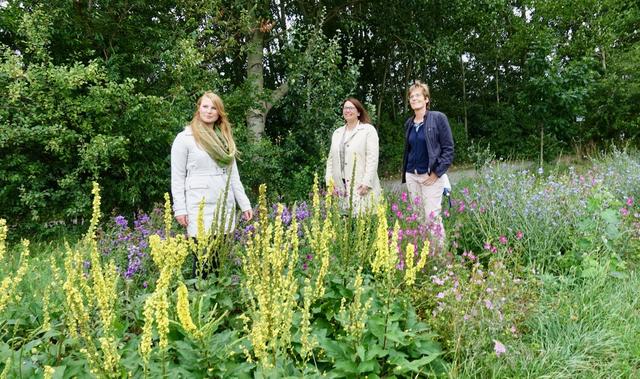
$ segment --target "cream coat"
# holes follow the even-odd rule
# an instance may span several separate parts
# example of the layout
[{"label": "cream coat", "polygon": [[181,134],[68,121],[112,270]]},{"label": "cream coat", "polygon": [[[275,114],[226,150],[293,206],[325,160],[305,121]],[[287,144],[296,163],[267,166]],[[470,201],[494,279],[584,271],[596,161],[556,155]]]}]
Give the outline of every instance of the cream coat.
[{"label": "cream coat", "polygon": [[[374,204],[375,199],[380,196],[381,192],[380,182],[377,174],[379,153],[379,140],[375,127],[369,124],[363,124],[359,123],[351,137],[346,139],[344,177],[340,163],[340,146],[346,126],[341,127],[334,131],[329,154],[326,165],[325,181],[327,185],[332,178],[336,188],[347,195],[345,203],[348,207],[348,195],[350,191],[351,181],[355,164],[355,172],[353,190],[353,198],[354,211],[359,214]],[[356,192],[359,185],[364,185],[371,188],[368,194],[363,197]],[[346,185],[342,183],[345,178]]]},{"label": "cream coat", "polygon": [[[219,202],[224,194],[228,178],[229,180],[229,188],[226,200],[226,233],[231,232],[235,224],[235,206],[236,202],[243,212],[252,208],[240,179],[235,159],[230,167],[222,168],[203,150],[196,143],[190,127],[186,127],[174,140],[171,151],[171,188],[173,199],[174,216],[187,215],[189,222],[187,228],[188,235],[193,237],[197,236],[197,224],[200,202],[204,198],[205,202],[204,206],[203,219],[206,230],[209,231],[214,220],[214,215]],[[222,212],[223,202],[219,204]]]}]

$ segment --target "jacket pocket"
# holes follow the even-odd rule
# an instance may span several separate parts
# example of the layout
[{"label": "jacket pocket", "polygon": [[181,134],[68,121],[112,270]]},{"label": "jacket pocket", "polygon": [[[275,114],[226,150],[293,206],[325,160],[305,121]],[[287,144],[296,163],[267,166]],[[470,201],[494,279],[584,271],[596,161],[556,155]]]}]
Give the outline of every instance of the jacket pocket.
[{"label": "jacket pocket", "polygon": [[199,179],[192,179],[187,181],[187,184],[186,188],[187,190],[206,189],[210,188],[209,184],[206,180],[198,178]]},{"label": "jacket pocket", "polygon": [[204,197],[205,204],[212,204],[213,200],[211,192],[211,186],[205,178],[192,178],[186,182],[186,202],[188,208],[197,208]]}]

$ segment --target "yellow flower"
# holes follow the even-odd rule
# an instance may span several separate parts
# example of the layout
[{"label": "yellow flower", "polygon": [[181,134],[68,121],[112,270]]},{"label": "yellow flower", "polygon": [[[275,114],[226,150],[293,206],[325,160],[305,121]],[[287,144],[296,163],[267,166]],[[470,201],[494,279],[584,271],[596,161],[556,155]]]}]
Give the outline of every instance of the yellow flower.
[{"label": "yellow flower", "polygon": [[386,215],[386,209],[384,203],[378,203],[377,212],[378,225],[376,233],[376,245],[374,257],[372,264],[372,272],[375,274],[379,274],[383,272],[386,262],[386,257],[388,253],[389,246],[388,231],[388,227]]},{"label": "yellow flower", "polygon": [[0,285],[0,312],[2,312],[12,298],[17,299],[19,298],[18,287],[27,271],[29,262],[29,240],[22,240],[23,250],[19,267],[14,278],[8,277],[4,278]]},{"label": "yellow flower", "polygon": [[311,353],[317,344],[317,338],[314,336],[310,339],[311,326],[310,328],[311,314],[311,307],[313,300],[313,290],[309,278],[305,278],[305,285],[303,293],[304,298],[303,300],[302,319],[300,323],[300,331],[301,335],[300,339],[302,347],[301,354],[302,357],[305,362],[308,360]]},{"label": "yellow flower", "polygon": [[43,320],[42,327],[44,331],[47,331],[51,329],[49,303],[50,301],[50,285],[46,287],[43,299]]},{"label": "yellow flower", "polygon": [[405,255],[405,282],[408,287],[414,284],[416,275],[416,271],[414,267],[414,260],[415,246],[411,243],[409,243],[406,250]]},{"label": "yellow flower", "polygon": [[100,192],[100,188],[97,182],[93,182],[92,194],[94,195],[92,217],[89,228],[85,237],[86,239],[95,240],[96,236],[95,235],[96,229],[100,219],[101,215],[100,207],[101,201]]},{"label": "yellow flower", "polygon": [[173,217],[171,204],[170,197],[168,193],[165,193],[164,196],[165,200],[164,213],[165,235],[165,238],[168,238],[170,236],[170,232],[171,230]]},{"label": "yellow flower", "polygon": [[430,242],[427,238],[424,243],[423,247],[421,251],[419,261],[416,266],[416,271],[421,271],[425,266],[428,258],[430,247]]},{"label": "yellow flower", "polygon": [[294,313],[298,308],[296,300],[298,285],[294,273],[298,259],[297,222],[293,221],[288,231],[285,233],[282,218],[283,206],[279,204],[275,220],[271,222],[267,219],[266,196],[266,187],[262,185],[260,191],[259,204],[260,214],[254,232],[249,239],[243,264],[246,279],[242,283],[249,305],[247,314],[251,324],[246,330],[255,356],[264,368],[272,365],[270,359],[273,355],[290,350],[291,340],[291,329]]},{"label": "yellow flower", "polygon": [[200,334],[196,326],[193,321],[190,313],[190,309],[188,297],[188,291],[184,283],[180,282],[178,286],[177,293],[177,312],[179,320],[186,332],[195,337],[199,338]]},{"label": "yellow flower", "polygon": [[6,220],[0,218],[0,261],[1,263],[4,259],[4,255],[6,251],[6,240],[8,229],[7,225],[6,224]]},{"label": "yellow flower", "polygon": [[101,368],[110,376],[118,376],[118,370],[120,358],[117,347],[117,342],[114,337],[103,337],[99,339],[102,352],[103,352],[103,365]]},{"label": "yellow flower", "polygon": [[43,379],[52,379],[55,372],[55,369],[47,365],[45,365],[44,368],[44,372]]},{"label": "yellow flower", "polygon": [[154,295],[152,294],[146,299],[143,310],[143,314],[145,322],[142,331],[141,339],[139,347],[140,354],[144,362],[145,366],[149,363],[149,356],[151,352],[152,348],[152,339],[154,316],[153,318],[154,310]]},{"label": "yellow flower", "polygon": [[346,328],[348,334],[357,340],[361,338],[364,332],[368,311],[371,306],[371,298],[363,305],[361,301],[363,290],[363,278],[361,273],[362,269],[360,268],[357,273],[353,283],[354,291],[354,298],[349,308],[349,322]]}]

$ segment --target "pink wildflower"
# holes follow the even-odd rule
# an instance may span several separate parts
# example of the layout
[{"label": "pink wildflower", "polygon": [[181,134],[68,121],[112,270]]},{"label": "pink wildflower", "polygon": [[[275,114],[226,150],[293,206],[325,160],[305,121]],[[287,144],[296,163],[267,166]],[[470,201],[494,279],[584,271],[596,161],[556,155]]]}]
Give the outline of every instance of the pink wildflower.
[{"label": "pink wildflower", "polygon": [[401,196],[401,200],[404,202],[407,202],[407,194],[406,192],[402,192]]},{"label": "pink wildflower", "polygon": [[625,207],[624,207],[620,209],[620,212],[622,216],[628,216],[629,214],[629,210]]},{"label": "pink wildflower", "polygon": [[522,239],[524,234],[523,233],[522,231],[518,230],[516,234],[516,238],[517,240],[521,240]]},{"label": "pink wildflower", "polygon": [[628,197],[626,200],[626,205],[630,207],[633,206],[634,202],[634,201],[633,197]]},{"label": "pink wildflower", "polygon": [[506,348],[504,344],[503,344],[499,341],[494,339],[493,341],[494,343],[494,350],[497,356],[499,356],[505,353],[506,353]]},{"label": "pink wildflower", "polygon": [[504,245],[508,243],[508,240],[506,236],[500,236],[499,238],[499,242]]}]

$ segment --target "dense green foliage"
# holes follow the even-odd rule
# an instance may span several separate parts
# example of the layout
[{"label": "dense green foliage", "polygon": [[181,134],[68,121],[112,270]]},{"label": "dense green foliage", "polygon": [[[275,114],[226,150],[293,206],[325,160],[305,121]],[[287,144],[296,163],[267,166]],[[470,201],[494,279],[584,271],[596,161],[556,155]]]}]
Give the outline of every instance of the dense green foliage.
[{"label": "dense green foliage", "polygon": [[317,1],[214,1],[210,2],[121,0],[68,1],[10,0],[0,3],[0,133],[0,213],[22,228],[88,217],[87,190],[92,179],[99,178],[106,189],[105,204],[125,210],[150,207],[168,187],[168,154],[172,138],[190,118],[194,101],[207,88],[220,93],[227,105],[243,155],[240,169],[247,186],[255,192],[259,183],[268,182],[276,194],[290,199],[301,198],[315,172],[322,172],[331,130],[340,123],[339,102],[348,95],[356,95],[367,103],[381,135],[381,174],[397,174],[402,146],[400,129],[408,111],[405,89],[415,79],[422,79],[432,86],[433,108],[448,114],[456,142],[456,163],[473,162],[492,156],[548,160],[559,154],[588,152],[605,141],[624,137],[636,144],[640,135],[640,75],[640,8],[637,3],[618,0],[576,2],[572,0],[482,1]]}]

